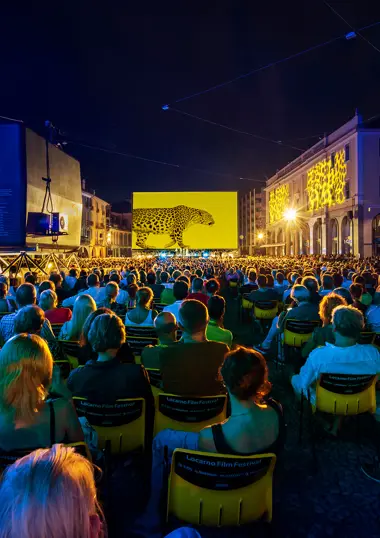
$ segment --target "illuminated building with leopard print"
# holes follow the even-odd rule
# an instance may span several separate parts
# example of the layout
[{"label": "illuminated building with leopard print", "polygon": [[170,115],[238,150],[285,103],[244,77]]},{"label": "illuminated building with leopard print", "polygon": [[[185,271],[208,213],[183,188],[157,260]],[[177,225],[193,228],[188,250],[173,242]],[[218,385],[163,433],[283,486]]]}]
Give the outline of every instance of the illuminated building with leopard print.
[{"label": "illuminated building with leopard print", "polygon": [[266,253],[273,255],[297,255],[301,254],[328,255],[354,255],[364,257],[380,255],[380,120],[363,122],[360,115],[355,115],[352,119],[309,149],[270,178],[266,184]]}]

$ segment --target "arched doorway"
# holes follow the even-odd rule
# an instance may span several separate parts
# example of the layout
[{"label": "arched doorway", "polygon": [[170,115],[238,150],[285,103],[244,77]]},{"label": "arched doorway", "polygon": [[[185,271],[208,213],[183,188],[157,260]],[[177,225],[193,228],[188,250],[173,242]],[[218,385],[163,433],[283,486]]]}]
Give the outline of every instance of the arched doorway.
[{"label": "arched doorway", "polygon": [[302,224],[301,235],[301,246],[300,244],[301,249],[300,253],[304,255],[309,255],[310,251],[310,228],[309,226],[306,222]]},{"label": "arched doorway", "polygon": [[[279,245],[283,243],[284,243],[284,234],[282,229],[280,228],[278,231],[277,235],[277,239],[276,243]],[[282,245],[276,247],[276,255],[280,256],[284,255],[284,245]]]},{"label": "arched doorway", "polygon": [[92,257],[94,258],[98,257],[97,256],[96,248],[93,248],[92,253]]},{"label": "arched doorway", "polygon": [[321,255],[322,253],[322,225],[320,219],[316,219],[318,220],[314,223],[313,230],[313,251],[314,255]]},{"label": "arched doorway", "polygon": [[329,228],[330,230],[330,234],[331,254],[334,255],[338,255],[339,253],[339,227],[337,219],[331,219]]},{"label": "arched doorway", "polygon": [[342,249],[342,253],[345,255],[351,255],[352,251],[352,219],[351,219],[346,216],[346,217],[343,218],[341,232]]},{"label": "arched doorway", "polygon": [[373,218],[372,223],[372,246],[373,256],[380,256],[380,213]]}]

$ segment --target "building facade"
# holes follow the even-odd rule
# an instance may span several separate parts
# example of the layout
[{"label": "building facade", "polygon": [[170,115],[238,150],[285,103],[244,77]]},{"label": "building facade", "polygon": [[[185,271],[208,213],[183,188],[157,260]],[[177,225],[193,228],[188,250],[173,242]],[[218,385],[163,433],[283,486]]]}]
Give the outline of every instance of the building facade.
[{"label": "building facade", "polygon": [[132,213],[119,213],[110,211],[110,223],[107,232],[107,255],[115,257],[132,257],[132,238],[131,225]]},{"label": "building facade", "polygon": [[240,250],[242,254],[247,254],[251,255],[258,250],[265,241],[265,228],[266,224],[265,213],[265,204],[266,200],[264,192],[254,189],[240,197],[239,202],[239,232]]},{"label": "building facade", "polygon": [[357,115],[347,123],[320,141],[269,179],[266,186],[266,253],[273,255],[296,255],[303,254],[326,255],[354,255],[364,257],[380,254],[380,127],[374,123],[363,123],[361,116]]},{"label": "building facade", "polygon": [[82,184],[82,212],[81,241],[80,254],[86,257],[94,258],[97,257],[106,257],[107,253],[107,222],[109,218],[110,207],[108,203],[95,195],[95,191],[85,190],[85,183],[83,179]]}]

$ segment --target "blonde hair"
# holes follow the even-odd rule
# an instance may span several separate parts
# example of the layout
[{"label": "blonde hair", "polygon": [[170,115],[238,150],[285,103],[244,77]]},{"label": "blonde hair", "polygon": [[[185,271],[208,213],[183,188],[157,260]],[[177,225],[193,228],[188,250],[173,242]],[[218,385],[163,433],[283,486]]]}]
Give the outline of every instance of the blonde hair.
[{"label": "blonde hair", "polygon": [[341,336],[348,337],[353,339],[358,340],[360,336],[360,332],[364,329],[364,318],[362,312],[358,309],[352,306],[337,306],[332,313],[332,319],[333,325],[335,329]]},{"label": "blonde hair", "polygon": [[51,385],[53,366],[53,360],[49,349],[45,341],[40,336],[23,333],[13,337],[5,344],[0,353],[0,412],[13,414],[14,421],[20,421],[26,424],[32,424],[47,395],[47,388]]},{"label": "blonde hair", "polygon": [[57,444],[50,449],[39,449],[18,460],[5,471],[0,489],[0,538],[44,538],[48,537],[61,538],[91,538],[91,524],[90,517],[98,513],[104,522],[101,510],[96,499],[96,490],[91,463],[72,448]]},{"label": "blonde hair", "polygon": [[347,306],[346,300],[341,296],[335,293],[331,293],[325,296],[324,296],[320,303],[319,310],[319,315],[324,325],[327,325],[331,323],[333,310],[339,306]]},{"label": "blonde hair", "polygon": [[43,291],[40,296],[39,303],[40,308],[45,311],[56,307],[58,303],[58,299],[57,295],[54,290],[48,289],[44,291]]},{"label": "blonde hair", "polygon": [[79,341],[83,328],[85,322],[87,318],[90,314],[96,310],[96,304],[94,300],[89,294],[83,294],[78,296],[74,303],[72,319],[67,322],[67,329],[68,336],[70,340],[75,340]]}]

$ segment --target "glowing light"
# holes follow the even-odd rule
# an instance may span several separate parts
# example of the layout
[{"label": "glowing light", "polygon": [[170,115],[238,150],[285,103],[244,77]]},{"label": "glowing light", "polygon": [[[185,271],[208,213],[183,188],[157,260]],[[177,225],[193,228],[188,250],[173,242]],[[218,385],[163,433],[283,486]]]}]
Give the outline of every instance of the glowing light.
[{"label": "glowing light", "polygon": [[161,252],[163,253],[160,253],[160,257],[162,258],[166,258],[167,254],[165,252]]},{"label": "glowing light", "polygon": [[284,219],[289,222],[294,221],[296,220],[297,214],[296,210],[293,208],[289,208],[284,211]]},{"label": "glowing light", "polygon": [[289,206],[289,197],[290,199],[289,190],[289,185],[285,184],[275,189],[269,193],[269,220],[270,224],[271,224],[282,219],[284,214],[285,209]]},{"label": "glowing light", "polygon": [[261,232],[257,234],[259,235],[257,236],[259,240],[262,240],[264,238],[264,234]]},{"label": "glowing light", "polygon": [[307,186],[306,190],[308,195],[309,204],[308,205],[309,210],[317,210],[326,206],[328,207],[342,203],[346,200],[345,193],[345,189],[347,173],[347,166],[345,160],[345,153],[343,149],[336,153],[333,167],[330,157],[319,162],[308,171],[307,176]]},{"label": "glowing light", "polygon": [[208,258],[209,257],[209,253],[207,252],[203,252],[203,256],[204,258]]},{"label": "glowing light", "polygon": [[48,263],[47,268],[50,269],[54,266],[53,265],[50,261],[50,263]]}]

